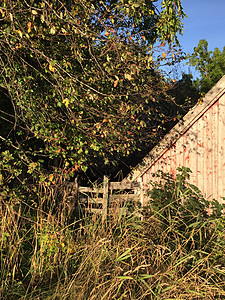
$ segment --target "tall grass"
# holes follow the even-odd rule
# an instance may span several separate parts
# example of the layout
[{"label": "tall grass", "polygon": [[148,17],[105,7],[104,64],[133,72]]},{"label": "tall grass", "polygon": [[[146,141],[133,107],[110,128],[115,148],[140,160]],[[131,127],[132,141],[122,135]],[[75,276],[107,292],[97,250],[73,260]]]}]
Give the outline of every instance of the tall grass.
[{"label": "tall grass", "polygon": [[167,181],[167,187],[156,185],[149,196],[150,205],[144,209],[131,208],[129,215],[124,213],[123,209],[119,215],[111,212],[107,221],[102,222],[101,216],[91,217],[71,222],[71,216],[67,216],[65,211],[62,223],[62,211],[58,214],[51,205],[43,207],[43,194],[37,207],[29,206],[19,199],[14,199],[7,202],[2,199],[1,204],[0,239],[0,277],[1,281],[0,298],[7,299],[122,299],[225,299],[224,216],[213,213],[209,216],[203,206],[197,209],[195,205],[190,208],[190,202],[196,201],[203,204],[198,192],[189,186],[179,184],[180,180],[175,182]]}]

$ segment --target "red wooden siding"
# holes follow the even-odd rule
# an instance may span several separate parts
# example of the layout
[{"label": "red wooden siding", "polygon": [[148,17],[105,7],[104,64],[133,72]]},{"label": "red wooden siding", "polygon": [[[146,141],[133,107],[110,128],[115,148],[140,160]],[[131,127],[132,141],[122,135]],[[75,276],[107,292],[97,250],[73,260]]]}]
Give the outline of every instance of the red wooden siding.
[{"label": "red wooden siding", "polygon": [[189,167],[192,171],[190,182],[194,184],[202,191],[204,196],[208,199],[217,198],[220,202],[222,196],[225,196],[225,114],[225,94],[220,99],[211,106],[199,119],[195,121],[189,129],[168,149],[164,153],[160,158],[141,175],[142,181],[145,188],[149,188],[149,180],[156,180],[153,174],[160,170],[174,174],[176,174],[177,167],[182,166]]},{"label": "red wooden siding", "polygon": [[150,180],[157,181],[159,179],[153,175],[159,170],[175,175],[177,167],[185,166],[192,170],[190,182],[197,186],[202,192],[205,198],[210,199],[214,198],[225,203],[221,197],[225,197],[225,75],[206,95],[203,100],[203,104],[199,104],[186,115],[183,121],[179,122],[162,140],[134,169],[123,181],[137,181],[142,182],[142,186],[146,189],[150,188],[149,184]]}]

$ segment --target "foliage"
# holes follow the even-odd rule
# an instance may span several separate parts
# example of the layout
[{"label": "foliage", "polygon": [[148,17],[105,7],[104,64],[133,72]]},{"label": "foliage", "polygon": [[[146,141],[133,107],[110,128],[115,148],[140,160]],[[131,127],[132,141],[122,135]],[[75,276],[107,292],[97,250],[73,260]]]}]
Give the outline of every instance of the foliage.
[{"label": "foliage", "polygon": [[[171,116],[172,116],[177,120],[178,120],[184,116],[189,110],[189,109],[195,105],[200,97],[200,93],[196,87],[194,85],[193,81],[193,77],[191,74],[187,74],[183,73],[182,78],[178,81],[175,82],[173,88],[169,91],[168,92],[170,95],[174,97],[175,104],[172,112],[170,112]],[[170,128],[175,124],[171,122],[172,123]]]},{"label": "foliage", "polygon": [[161,178],[159,182],[152,183],[153,189],[149,192],[150,200],[150,205],[162,221],[165,227],[170,227],[171,223],[173,224],[175,230],[179,232],[183,235],[190,234],[190,226],[192,229],[193,223],[197,230],[196,234],[200,236],[192,236],[192,247],[199,248],[197,244],[200,240],[202,248],[204,243],[208,247],[209,245],[211,228],[207,229],[204,222],[208,222],[210,219],[221,218],[223,211],[223,205],[216,200],[209,201],[204,199],[199,189],[188,181],[191,171],[189,168],[179,167],[177,176],[175,181],[170,174],[165,174],[160,172],[156,175]]},{"label": "foliage", "polygon": [[203,39],[199,41],[198,46],[194,48],[194,52],[190,55],[190,53],[187,57],[189,60],[188,64],[195,67],[198,72],[200,73],[201,77],[196,79],[195,84],[199,89],[202,93],[206,93],[209,89],[213,87],[225,73],[225,46],[221,52],[218,47],[213,50],[215,51],[208,51],[208,42]]},{"label": "foliage", "polygon": [[29,206],[16,195],[6,202],[1,198],[0,241],[0,275],[1,281],[0,298],[5,300],[12,299],[135,299],[222,299],[225,295],[225,287],[224,218],[221,214],[221,206],[217,206],[217,211],[212,207],[213,213],[210,217],[207,213],[208,203],[202,197],[196,187],[187,185],[188,169],[182,169],[175,182],[165,174],[162,179],[165,185],[161,183],[153,187],[150,200],[151,205],[145,209],[131,210],[130,215],[124,215],[124,208],[119,215],[112,212],[107,221],[102,222],[101,216],[96,216],[92,219],[88,217],[71,223],[66,213],[66,206],[62,207],[59,211],[55,211],[52,206],[54,191],[53,187],[44,191],[36,205]]},{"label": "foliage", "polygon": [[[164,109],[171,101],[166,93],[168,86],[153,62],[154,45],[158,41],[162,46],[169,43],[175,61],[176,54],[173,44],[178,43],[176,34],[182,32],[182,18],[185,16],[180,1],[163,0],[161,4],[162,10],[158,11],[155,1],[72,1],[10,1],[3,0],[0,9],[0,62],[2,71],[0,82],[12,104],[14,117],[14,123],[7,135],[1,133],[1,139],[10,141],[10,146],[6,142],[2,150],[10,149],[10,153],[26,164],[25,169],[32,164],[34,171],[50,166],[59,167],[73,175],[80,169],[85,170],[95,164],[110,163],[121,155],[125,156],[138,147],[141,141],[154,139],[164,119]],[[161,59],[166,60],[164,52]],[[0,116],[7,118],[6,113]]]}]

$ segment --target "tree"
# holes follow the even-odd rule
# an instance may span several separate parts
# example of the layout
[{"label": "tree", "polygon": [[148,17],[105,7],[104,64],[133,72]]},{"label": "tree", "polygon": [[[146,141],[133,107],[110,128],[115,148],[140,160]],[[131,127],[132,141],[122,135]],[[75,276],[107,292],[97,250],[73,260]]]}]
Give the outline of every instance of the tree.
[{"label": "tree", "polygon": [[174,111],[175,109],[174,115],[179,118],[176,119],[178,119],[184,116],[189,110],[192,107],[197,103],[199,98],[200,98],[200,93],[198,89],[194,86],[193,82],[193,78],[192,74],[188,74],[182,73],[182,77],[179,81],[175,82],[174,86],[169,92],[169,94],[173,96],[175,100]]},{"label": "tree", "polygon": [[225,46],[221,52],[218,47],[213,50],[215,51],[208,51],[208,42],[203,39],[199,41],[198,46],[194,48],[194,52],[190,55],[189,53],[188,57],[189,61],[188,64],[195,67],[198,72],[200,73],[201,77],[195,80],[195,85],[199,88],[200,92],[205,93],[216,84],[219,80],[225,73]]},{"label": "tree", "polygon": [[[14,124],[10,136],[1,137],[5,143],[2,149],[4,155],[13,155],[12,161],[18,161],[25,166],[26,172],[39,175],[43,167],[49,167],[49,162],[72,176],[80,169],[85,171],[90,165],[105,163],[122,155],[128,155],[143,141],[154,139],[162,121],[165,122],[165,108],[172,102],[167,93],[168,85],[153,61],[154,44],[158,41],[163,48],[167,42],[175,60],[176,55],[173,45],[178,44],[177,33],[182,33],[182,20],[185,16],[181,4],[181,0],[162,0],[162,11],[158,11],[155,1],[144,0],[122,1],[118,0],[100,1],[79,0],[75,1],[40,1],[36,0],[24,1],[9,1],[3,0],[0,9],[0,57],[1,73],[0,84],[6,91],[11,100],[14,113]],[[165,49],[161,59],[166,60]]]}]

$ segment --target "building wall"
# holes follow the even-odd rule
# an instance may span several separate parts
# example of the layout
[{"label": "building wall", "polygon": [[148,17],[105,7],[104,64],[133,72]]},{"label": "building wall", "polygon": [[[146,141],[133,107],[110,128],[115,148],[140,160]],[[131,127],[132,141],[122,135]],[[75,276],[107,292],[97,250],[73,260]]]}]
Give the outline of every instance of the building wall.
[{"label": "building wall", "polygon": [[176,168],[180,166],[189,167],[192,171],[190,182],[196,185],[202,192],[204,197],[209,200],[214,198],[221,202],[222,202],[221,197],[225,196],[225,94],[223,94],[200,118],[196,120],[188,130],[142,175],[143,186],[148,189],[150,180],[156,181],[158,179],[154,175],[158,170],[162,170],[164,172],[168,172],[174,175],[176,174]]}]

